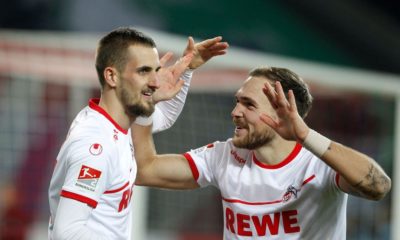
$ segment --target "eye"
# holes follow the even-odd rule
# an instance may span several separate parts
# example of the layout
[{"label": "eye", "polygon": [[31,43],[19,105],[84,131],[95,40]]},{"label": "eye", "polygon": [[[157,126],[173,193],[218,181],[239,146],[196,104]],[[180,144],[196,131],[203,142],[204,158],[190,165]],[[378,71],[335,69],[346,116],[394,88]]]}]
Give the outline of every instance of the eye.
[{"label": "eye", "polygon": [[147,73],[147,70],[143,69],[142,69],[137,72],[141,75],[143,75]]},{"label": "eye", "polygon": [[152,70],[150,67],[141,67],[137,69],[137,73],[140,75],[144,75],[148,73]]},{"label": "eye", "polygon": [[250,110],[255,110],[256,108],[253,104],[249,104],[248,106],[247,104],[247,108]]}]

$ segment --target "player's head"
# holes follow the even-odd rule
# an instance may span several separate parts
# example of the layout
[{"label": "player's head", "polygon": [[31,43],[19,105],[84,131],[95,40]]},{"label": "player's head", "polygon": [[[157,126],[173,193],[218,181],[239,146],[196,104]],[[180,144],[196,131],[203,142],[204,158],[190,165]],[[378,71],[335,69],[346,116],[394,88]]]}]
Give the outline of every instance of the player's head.
[{"label": "player's head", "polygon": [[156,73],[160,68],[159,58],[155,43],[151,38],[140,32],[134,29],[126,27],[121,27],[110,32],[101,39],[98,45],[96,55],[96,69],[103,92],[110,89],[115,90],[115,94],[129,116],[134,117],[142,115],[149,116],[154,110],[154,104],[152,98],[152,94],[158,87],[158,81],[156,77]]},{"label": "player's head", "polygon": [[261,67],[255,69],[250,72],[248,77],[236,94],[236,98],[237,102],[235,107],[232,112],[232,117],[236,127],[233,142],[236,147],[251,149],[255,149],[264,145],[274,139],[276,134],[271,128],[261,121],[259,117],[261,113],[269,114],[272,118],[276,117],[276,113],[268,99],[264,94],[262,90],[265,82],[269,81],[273,87],[278,80],[281,84],[286,97],[290,89],[294,92],[299,115],[305,118],[311,108],[312,102],[312,97],[307,86],[299,76],[288,69],[272,67]]}]

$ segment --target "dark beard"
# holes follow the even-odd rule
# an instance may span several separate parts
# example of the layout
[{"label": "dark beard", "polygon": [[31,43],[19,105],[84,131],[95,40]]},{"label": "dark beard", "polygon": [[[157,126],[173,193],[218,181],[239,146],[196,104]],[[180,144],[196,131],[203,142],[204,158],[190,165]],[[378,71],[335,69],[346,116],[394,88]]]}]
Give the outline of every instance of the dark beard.
[{"label": "dark beard", "polygon": [[128,116],[133,117],[142,116],[149,117],[154,111],[154,106],[153,104],[149,104],[149,106],[147,107],[140,103],[135,103],[137,104],[125,105],[125,112],[126,112]]},{"label": "dark beard", "polygon": [[126,113],[129,117],[133,117],[134,118],[139,116],[143,116],[148,117],[154,112],[154,108],[155,108],[153,103],[148,103],[147,106],[138,100],[134,103],[131,103],[133,98],[135,97],[140,100],[140,98],[136,96],[130,96],[130,94],[123,88],[122,88],[120,93],[121,99],[121,101],[124,107]]}]

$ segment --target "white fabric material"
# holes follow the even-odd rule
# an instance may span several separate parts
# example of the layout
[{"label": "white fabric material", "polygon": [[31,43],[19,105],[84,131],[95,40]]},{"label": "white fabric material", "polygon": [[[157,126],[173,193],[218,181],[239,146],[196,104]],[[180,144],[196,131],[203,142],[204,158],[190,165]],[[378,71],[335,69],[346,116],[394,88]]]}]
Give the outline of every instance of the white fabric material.
[{"label": "white fabric material", "polygon": [[315,131],[312,129],[310,129],[308,134],[305,140],[304,141],[303,146],[309,150],[313,153],[318,157],[321,157],[328,149],[331,143],[331,140]]},{"label": "white fabric material", "polygon": [[184,84],[181,90],[175,97],[170,100],[157,103],[155,107],[155,111],[153,114],[153,123],[152,132],[154,133],[162,131],[167,129],[171,127],[175,122],[182,111],[187,95],[189,91],[190,83],[192,78],[193,70],[188,69],[181,75],[181,79],[184,80]]},{"label": "white fabric material", "polygon": [[[346,213],[347,195],[340,190],[337,185],[338,175],[331,168],[309,151],[298,144],[293,151],[282,163],[272,166],[263,164],[256,159],[252,151],[234,147],[229,138],[226,142],[217,142],[189,152],[185,155],[189,162],[199,172],[197,181],[201,187],[212,185],[220,189],[223,200],[224,220],[224,239],[346,239]],[[193,175],[197,176],[192,166]]]},{"label": "white fabric material", "polygon": [[148,117],[144,117],[142,116],[136,117],[135,122],[133,123],[143,126],[148,126],[152,124],[153,122],[153,118],[154,112],[152,115]]},{"label": "white fabric material", "polygon": [[[92,99],[88,107],[84,108],[77,116],[71,126],[67,138],[59,152],[49,189],[49,199],[51,216],[49,226],[49,239],[57,239],[62,235],[63,239],[93,239],[100,239],[94,236],[101,236],[106,239],[131,239],[132,214],[130,204],[131,196],[136,176],[137,169],[130,131],[125,130],[116,124],[107,113],[98,106]],[[181,77],[185,82],[180,92],[171,100],[158,103],[152,116],[153,120],[153,132],[158,132],[169,128],[174,124],[182,110],[189,88],[193,70],[187,70]],[[71,207],[71,211],[82,212],[82,215],[71,215],[71,219],[65,221],[60,218],[69,217],[69,202],[64,207],[65,200],[61,200],[60,193],[65,198],[77,202]],[[93,209],[90,214],[86,214],[88,206]],[[57,210],[62,203],[60,211]],[[68,226],[67,231],[63,228]],[[68,231],[67,235],[63,234]]]},{"label": "white fabric material", "polygon": [[62,218],[66,216],[58,216],[58,208],[60,201],[60,195],[86,204],[94,208],[85,223],[80,221],[80,224],[84,224],[88,232],[96,233],[110,239],[130,239],[132,215],[130,204],[130,199],[136,176],[137,168],[133,153],[132,142],[130,132],[121,128],[92,99],[88,107],[84,108],[77,116],[72,124],[67,137],[57,157],[57,161],[49,187],[49,198],[51,217],[49,228],[49,239],[56,239],[52,237],[53,222],[58,223],[58,217]]},{"label": "white fabric material", "polygon": [[93,208],[84,203],[72,199],[61,197],[57,210],[57,215],[64,217],[62,218],[56,218],[56,222],[54,224],[55,228],[53,230],[53,239],[60,240],[83,240],[81,239],[90,240],[106,240],[106,237],[97,233],[86,227],[86,222],[90,215],[93,210]]}]

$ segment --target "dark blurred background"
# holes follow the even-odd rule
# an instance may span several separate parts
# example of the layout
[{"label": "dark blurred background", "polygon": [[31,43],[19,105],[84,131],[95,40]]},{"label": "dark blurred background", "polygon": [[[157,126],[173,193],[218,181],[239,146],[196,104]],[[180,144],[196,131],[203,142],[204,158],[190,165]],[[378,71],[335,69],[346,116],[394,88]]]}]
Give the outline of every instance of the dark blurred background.
[{"label": "dark blurred background", "polygon": [[310,0],[304,1],[290,0],[278,1],[256,0],[241,1],[223,0],[216,1],[206,0],[201,1],[187,0],[119,0],[115,1],[103,0],[92,1],[84,0],[56,1],[58,0],[17,0],[3,2],[0,12],[0,28],[81,31],[109,31],[117,26],[130,24],[134,26],[141,26],[186,35],[193,35],[198,38],[205,38],[216,35],[222,35],[232,45],[299,58],[335,64],[395,73],[400,73],[400,1],[359,0],[338,0],[332,1]]}]

